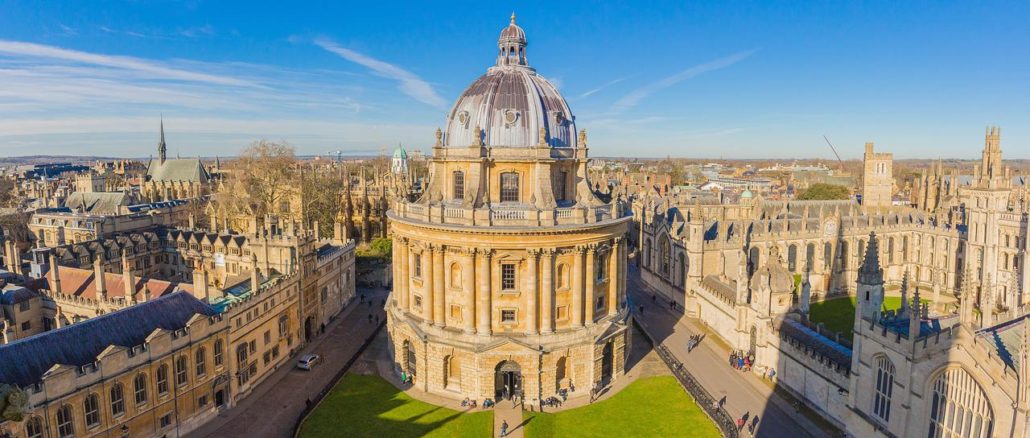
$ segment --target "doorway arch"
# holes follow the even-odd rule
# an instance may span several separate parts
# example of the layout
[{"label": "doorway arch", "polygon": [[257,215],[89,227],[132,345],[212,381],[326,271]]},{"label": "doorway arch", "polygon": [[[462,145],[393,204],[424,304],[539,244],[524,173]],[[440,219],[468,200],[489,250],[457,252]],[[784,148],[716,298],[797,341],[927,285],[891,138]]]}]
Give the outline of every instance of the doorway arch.
[{"label": "doorway arch", "polygon": [[515,395],[522,393],[522,380],[521,367],[516,361],[506,360],[499,363],[495,369],[495,397],[499,400],[503,399],[509,400]]}]

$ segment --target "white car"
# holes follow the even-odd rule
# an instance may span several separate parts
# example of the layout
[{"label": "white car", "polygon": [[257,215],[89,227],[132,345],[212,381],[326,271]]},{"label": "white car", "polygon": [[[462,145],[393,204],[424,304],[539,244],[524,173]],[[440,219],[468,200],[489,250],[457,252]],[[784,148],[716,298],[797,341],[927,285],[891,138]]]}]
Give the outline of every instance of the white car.
[{"label": "white car", "polygon": [[304,355],[299,359],[297,364],[297,368],[309,371],[313,369],[315,365],[321,362],[321,358],[318,354],[310,353]]}]

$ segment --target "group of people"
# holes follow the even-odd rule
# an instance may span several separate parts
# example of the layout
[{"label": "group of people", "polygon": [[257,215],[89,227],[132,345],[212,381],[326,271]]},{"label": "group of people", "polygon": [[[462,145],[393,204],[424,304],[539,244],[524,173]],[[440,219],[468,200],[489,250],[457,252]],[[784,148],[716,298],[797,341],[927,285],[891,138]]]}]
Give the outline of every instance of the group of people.
[{"label": "group of people", "polygon": [[748,428],[749,433],[753,435],[759,421],[757,414],[753,417],[752,417],[750,422],[748,422],[749,414],[750,413],[746,413],[741,417],[736,420],[736,426],[738,431],[742,430],[746,424]]},{"label": "group of people", "polygon": [[691,335],[688,344],[688,353],[692,352],[693,349],[707,336],[703,334]]},{"label": "group of people", "polygon": [[753,363],[754,363],[754,353],[745,354],[743,351],[734,351],[730,353],[729,362],[730,366],[738,370],[745,371],[750,371]]},{"label": "group of people", "polygon": [[461,403],[461,407],[465,407],[476,408],[477,404],[476,400],[472,399],[471,401],[467,396]]}]

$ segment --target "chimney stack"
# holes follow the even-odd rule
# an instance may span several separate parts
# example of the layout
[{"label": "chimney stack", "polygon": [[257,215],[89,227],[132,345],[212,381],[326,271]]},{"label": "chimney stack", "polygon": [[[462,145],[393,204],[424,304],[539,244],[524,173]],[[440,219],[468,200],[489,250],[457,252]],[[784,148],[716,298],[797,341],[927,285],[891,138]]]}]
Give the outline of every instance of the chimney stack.
[{"label": "chimney stack", "polygon": [[60,294],[62,292],[60,280],[59,269],[55,253],[52,249],[49,255],[51,279],[51,284],[52,292]]},{"label": "chimney stack", "polygon": [[107,300],[106,279],[103,266],[102,254],[98,254],[94,261],[94,270],[97,298],[100,300]]}]

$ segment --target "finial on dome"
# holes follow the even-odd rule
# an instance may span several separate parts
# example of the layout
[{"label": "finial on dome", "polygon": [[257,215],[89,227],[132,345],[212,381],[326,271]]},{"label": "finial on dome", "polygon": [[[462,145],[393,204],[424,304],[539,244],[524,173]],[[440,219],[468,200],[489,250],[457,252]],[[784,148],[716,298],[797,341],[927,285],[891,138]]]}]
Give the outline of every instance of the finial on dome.
[{"label": "finial on dome", "polygon": [[516,22],[516,15],[514,11],[513,10],[510,18],[510,22],[511,24],[515,24]]}]

